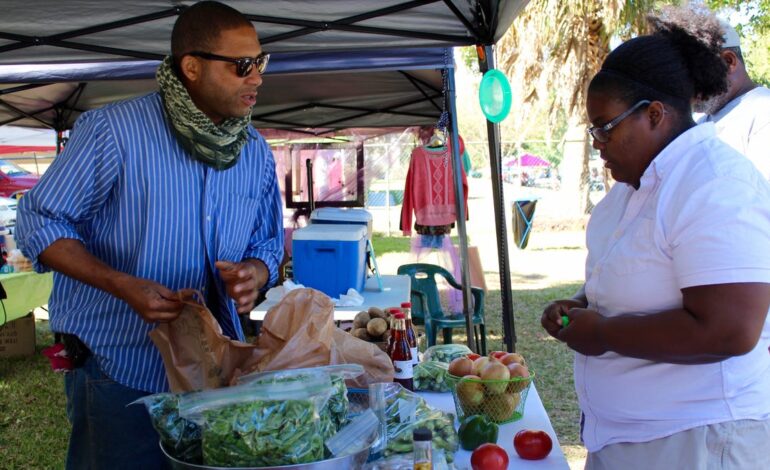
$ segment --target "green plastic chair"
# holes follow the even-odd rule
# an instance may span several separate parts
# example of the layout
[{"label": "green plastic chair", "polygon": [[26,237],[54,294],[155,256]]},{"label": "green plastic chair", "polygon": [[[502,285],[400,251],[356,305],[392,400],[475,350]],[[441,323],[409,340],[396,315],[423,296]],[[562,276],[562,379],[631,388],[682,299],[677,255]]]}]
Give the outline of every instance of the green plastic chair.
[{"label": "green plastic chair", "polygon": [[[445,312],[440,302],[439,292],[435,276],[442,276],[449,285],[456,289],[461,290],[461,286],[447,270],[439,266],[425,263],[404,264],[398,268],[397,273],[401,275],[409,275],[411,279],[412,314],[414,323],[424,325],[429,346],[435,345],[438,330],[442,331],[445,345],[452,343],[453,328],[467,328],[465,319],[461,312]],[[473,313],[474,337],[482,355],[487,354],[486,343],[484,309],[484,300],[485,294],[482,288],[471,287]]]}]

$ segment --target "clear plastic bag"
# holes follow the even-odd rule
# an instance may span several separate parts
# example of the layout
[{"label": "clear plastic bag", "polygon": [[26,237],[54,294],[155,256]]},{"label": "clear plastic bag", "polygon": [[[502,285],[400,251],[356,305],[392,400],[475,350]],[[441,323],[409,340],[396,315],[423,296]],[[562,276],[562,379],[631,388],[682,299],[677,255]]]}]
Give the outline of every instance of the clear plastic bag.
[{"label": "clear plastic bag", "polygon": [[466,346],[461,344],[444,344],[440,345],[435,345],[428,348],[424,354],[423,361],[434,361],[448,363],[457,357],[461,357],[473,352]]},{"label": "clear plastic bag", "polygon": [[448,363],[434,361],[420,362],[415,368],[414,366],[413,376],[414,386],[415,390],[423,391],[444,392],[449,392],[452,388],[452,384],[449,380],[448,373]]},{"label": "clear plastic bag", "polygon": [[447,461],[451,463],[460,443],[454,425],[455,416],[432,408],[421,397],[403,388],[399,383],[380,383],[370,385],[369,393],[370,407],[380,420],[380,443],[376,450],[381,451],[383,456],[387,457],[393,454],[407,453],[413,451],[413,430],[422,427],[432,430],[434,447],[445,450]]},{"label": "clear plastic bag", "polygon": [[[322,434],[325,440],[333,435],[343,426],[347,423],[349,408],[348,390],[344,381],[361,376],[364,372],[363,366],[356,364],[340,364],[304,369],[293,369],[292,373],[299,373],[306,370],[326,372],[330,375],[333,389],[331,396],[321,412],[322,424]],[[238,384],[252,383],[266,377],[270,377],[273,372],[259,372],[242,376],[237,379]]]},{"label": "clear plastic bag", "polygon": [[356,453],[373,443],[378,436],[379,422],[378,418],[372,410],[367,410],[353,419],[331,438],[327,440],[326,446],[332,456],[339,457]]},{"label": "clear plastic bag", "polygon": [[164,448],[172,457],[185,462],[195,464],[202,464],[201,439],[201,428],[194,422],[180,416],[178,408],[180,394],[160,393],[141,398],[131,404],[141,403],[145,405],[154,428],[158,433]]},{"label": "clear plastic bag", "polygon": [[266,373],[251,382],[231,387],[192,393],[179,397],[179,415],[193,421],[201,427],[202,460],[204,465],[253,467],[285,465],[314,462],[325,458],[323,430],[325,426],[320,415],[333,390],[330,375],[321,371],[305,369],[281,371]]}]

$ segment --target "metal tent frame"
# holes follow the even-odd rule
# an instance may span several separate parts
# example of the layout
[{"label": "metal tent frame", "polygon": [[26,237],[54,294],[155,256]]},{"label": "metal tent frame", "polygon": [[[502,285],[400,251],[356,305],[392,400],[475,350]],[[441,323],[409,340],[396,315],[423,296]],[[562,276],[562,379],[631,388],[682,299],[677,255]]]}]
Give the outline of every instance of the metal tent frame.
[{"label": "metal tent frame", "polygon": [[[363,2],[359,0],[326,0],[315,2],[300,0],[224,0],[253,21],[265,50],[274,54],[285,53],[307,54],[305,73],[319,73],[314,56],[320,53],[336,53],[338,64],[329,70],[344,70],[351,54],[369,51],[374,55],[385,50],[477,45],[481,72],[493,67],[493,47],[529,0],[381,0],[377,2]],[[187,5],[179,0],[140,0],[118,4],[93,0],[37,0],[34,5],[20,0],[6,0],[0,23],[0,66],[20,67],[19,73],[38,64],[60,68],[61,73],[75,67],[98,67],[100,62],[133,64],[161,59],[167,52],[168,40],[174,19]],[[22,80],[0,73],[0,111],[8,111],[0,117],[0,124],[12,123],[33,127],[68,128],[75,117],[88,108],[105,103],[87,99],[94,88],[128,88],[135,95],[149,80],[131,76],[133,66],[126,65],[123,77],[109,76],[111,81],[89,82],[58,79],[53,76]],[[404,100],[394,105],[308,102],[269,109],[255,109],[255,124],[273,127],[309,130],[308,123],[291,114],[313,110],[337,116],[314,123],[313,132],[342,128],[356,121],[356,127],[368,116],[380,116],[380,123],[373,122],[371,127],[385,127],[385,116],[407,117],[412,125],[435,123],[441,91],[434,86],[417,86],[431,81],[404,67],[402,77],[413,82],[422,99]],[[487,122],[493,188],[503,311],[504,342],[508,350],[516,350],[502,189],[499,125]],[[468,267],[464,207],[458,202],[458,228],[462,263],[463,305],[468,319],[470,278]],[[451,65],[446,68],[451,134],[455,149],[459,148],[456,118],[454,70]],[[454,150],[452,164],[459,179],[460,155]],[[462,201],[462,185],[455,184],[456,201]],[[474,350],[473,339],[469,334],[469,344]],[[19,103],[10,97],[23,97]]]}]

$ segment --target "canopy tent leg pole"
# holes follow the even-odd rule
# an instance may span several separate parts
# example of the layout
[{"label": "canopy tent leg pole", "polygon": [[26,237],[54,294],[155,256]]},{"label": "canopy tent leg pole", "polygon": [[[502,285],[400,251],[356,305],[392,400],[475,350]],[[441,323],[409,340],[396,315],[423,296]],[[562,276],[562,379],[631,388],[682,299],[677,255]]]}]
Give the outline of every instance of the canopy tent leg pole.
[{"label": "canopy tent leg pole", "polygon": [[[510,352],[516,352],[516,337],[514,313],[512,301],[511,280],[507,239],[507,228],[505,216],[505,204],[502,177],[501,144],[499,124],[487,120],[487,128],[495,218],[499,266],[500,288],[502,305],[503,340],[506,350]],[[478,49],[480,70],[483,73],[495,67],[493,46],[484,46],[483,50]]]},{"label": "canopy tent leg pole", "polygon": [[[454,185],[458,235],[460,244],[461,278],[463,305],[463,312],[465,317],[467,330],[467,345],[473,352],[478,352],[476,348],[473,321],[473,309],[470,305],[471,299],[471,285],[468,258],[468,249],[466,225],[466,215],[464,202],[465,198],[462,180],[463,167],[459,147],[459,136],[457,122],[454,65],[454,61],[450,60],[447,69],[447,93],[449,105],[449,117],[451,132],[452,167],[454,178]],[[450,53],[454,53],[450,48]]]}]

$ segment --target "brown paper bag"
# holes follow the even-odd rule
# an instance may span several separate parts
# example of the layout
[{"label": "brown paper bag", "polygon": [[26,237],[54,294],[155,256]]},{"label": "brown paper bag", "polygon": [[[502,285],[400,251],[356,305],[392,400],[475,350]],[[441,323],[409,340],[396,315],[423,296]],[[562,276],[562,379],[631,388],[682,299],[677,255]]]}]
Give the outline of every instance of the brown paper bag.
[{"label": "brown paper bag", "polygon": [[199,299],[203,297],[197,291],[183,291],[179,294],[185,305],[179,317],[172,322],[162,323],[148,334],[162,355],[171,391],[178,392],[216,388],[229,384],[239,369],[240,365],[260,354],[255,345],[232,340],[223,334],[221,328],[211,313]]},{"label": "brown paper bag", "polygon": [[257,343],[264,355],[244,366],[244,374],[256,370],[263,371],[311,367],[334,364],[361,364],[365,370],[364,375],[352,381],[348,381],[348,385],[357,387],[366,388],[369,383],[393,381],[394,370],[389,357],[374,344],[363,341],[334,326],[333,314],[334,305],[329,297],[319,291],[311,289],[297,289],[288,294],[266,314]]},{"label": "brown paper bag", "polygon": [[381,382],[392,382],[394,377],[394,369],[393,364],[388,355],[375,344],[358,339],[341,329],[335,328],[333,335],[333,346],[330,359],[330,364],[361,364],[364,368],[364,374],[354,379],[350,379],[345,382],[350,387],[368,389],[369,384]]},{"label": "brown paper bag", "polygon": [[324,294],[313,289],[298,289],[289,293],[267,313],[257,343],[252,345],[233,340],[223,335],[220,326],[205,305],[196,299],[194,290],[180,293],[186,305],[177,320],[159,325],[149,335],[160,352],[164,362],[171,390],[175,392],[215,388],[232,384],[239,376],[256,371],[266,371],[351,363],[362,364],[366,373],[349,385],[366,388],[369,383],[393,381],[394,370],[389,357],[375,345],[355,338],[334,326],[332,301]]}]

